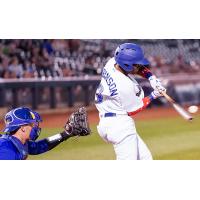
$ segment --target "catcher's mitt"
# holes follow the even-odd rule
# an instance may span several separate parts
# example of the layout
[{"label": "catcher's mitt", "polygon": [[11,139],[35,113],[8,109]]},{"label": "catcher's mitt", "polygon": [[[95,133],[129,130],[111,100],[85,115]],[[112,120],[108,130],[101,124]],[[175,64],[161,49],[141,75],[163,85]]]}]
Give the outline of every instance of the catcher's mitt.
[{"label": "catcher's mitt", "polygon": [[85,107],[82,107],[78,109],[78,111],[72,113],[69,118],[64,128],[65,128],[66,133],[71,136],[86,136],[91,134],[91,131],[89,126],[87,114],[86,109]]}]

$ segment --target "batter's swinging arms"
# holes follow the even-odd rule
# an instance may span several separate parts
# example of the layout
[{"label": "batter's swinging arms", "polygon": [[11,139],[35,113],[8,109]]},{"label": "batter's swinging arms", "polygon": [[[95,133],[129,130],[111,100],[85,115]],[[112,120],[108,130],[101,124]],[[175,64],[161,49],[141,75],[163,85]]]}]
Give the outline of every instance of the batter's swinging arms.
[{"label": "batter's swinging arms", "polygon": [[[152,156],[148,148],[138,134],[136,130],[134,120],[130,117],[141,111],[149,105],[151,101],[161,96],[160,91],[166,92],[166,90],[161,84],[159,80],[151,72],[147,67],[149,65],[149,61],[144,56],[144,54],[140,46],[132,43],[124,43],[117,48],[115,52],[114,57],[109,60],[103,69],[101,81],[95,95],[95,103],[98,110],[100,119],[99,124],[97,127],[100,136],[106,141],[113,144],[117,159],[122,160],[128,159],[131,160],[135,160],[152,159]],[[149,80],[151,85],[154,90],[148,97],[144,97],[144,93],[141,87],[133,77],[134,74],[140,75]]]}]

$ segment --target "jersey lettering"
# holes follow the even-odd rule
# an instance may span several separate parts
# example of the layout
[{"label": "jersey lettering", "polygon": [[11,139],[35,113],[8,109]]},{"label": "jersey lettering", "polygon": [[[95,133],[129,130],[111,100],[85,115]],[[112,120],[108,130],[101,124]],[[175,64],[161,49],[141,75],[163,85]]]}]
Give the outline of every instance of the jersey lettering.
[{"label": "jersey lettering", "polygon": [[118,94],[117,90],[116,85],[113,79],[110,75],[106,70],[104,67],[102,74],[102,76],[105,80],[109,88],[110,94],[110,96],[114,96]]}]

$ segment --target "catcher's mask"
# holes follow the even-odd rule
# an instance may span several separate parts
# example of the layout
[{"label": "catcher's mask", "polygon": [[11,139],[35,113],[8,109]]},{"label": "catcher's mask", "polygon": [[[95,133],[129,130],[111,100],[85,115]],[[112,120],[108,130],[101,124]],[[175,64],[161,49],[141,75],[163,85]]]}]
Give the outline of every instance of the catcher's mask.
[{"label": "catcher's mask", "polygon": [[17,130],[19,128],[24,125],[31,124],[33,124],[33,127],[30,134],[30,140],[36,140],[38,137],[41,131],[41,130],[39,127],[39,122],[43,121],[42,120],[42,119],[38,113],[28,108],[24,107],[18,107],[20,108],[16,108],[10,111],[6,114],[4,119],[5,123],[5,127],[2,132],[4,132],[8,134],[10,134]]}]

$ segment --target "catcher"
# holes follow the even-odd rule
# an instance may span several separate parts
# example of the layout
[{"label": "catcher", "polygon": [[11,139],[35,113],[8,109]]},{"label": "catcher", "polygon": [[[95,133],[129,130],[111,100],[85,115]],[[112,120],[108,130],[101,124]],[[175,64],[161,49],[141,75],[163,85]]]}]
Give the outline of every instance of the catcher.
[{"label": "catcher", "polygon": [[41,130],[39,123],[43,121],[41,117],[37,112],[25,107],[19,107],[8,112],[5,116],[5,127],[3,131],[6,134],[0,135],[0,160],[23,160],[27,159],[28,155],[35,155],[39,154],[44,153],[54,148],[62,142],[74,136],[85,136],[90,135],[91,131],[89,127],[86,110],[84,107],[80,108],[75,112],[71,114],[67,122],[64,127],[64,131],[47,138],[40,140],[36,141],[40,134]]}]

